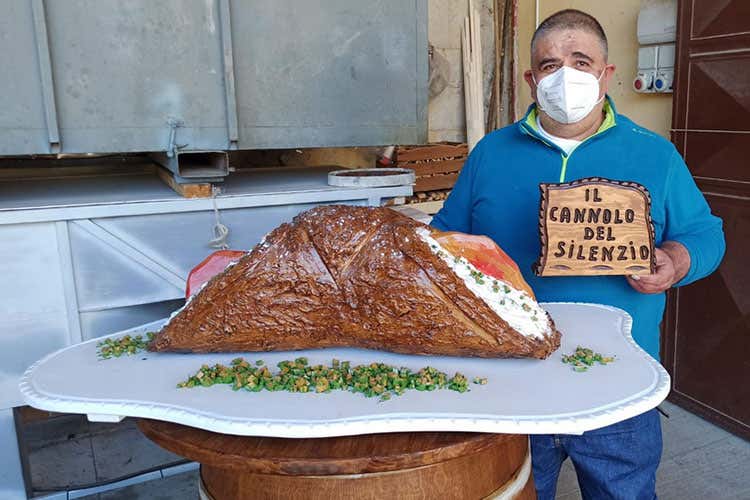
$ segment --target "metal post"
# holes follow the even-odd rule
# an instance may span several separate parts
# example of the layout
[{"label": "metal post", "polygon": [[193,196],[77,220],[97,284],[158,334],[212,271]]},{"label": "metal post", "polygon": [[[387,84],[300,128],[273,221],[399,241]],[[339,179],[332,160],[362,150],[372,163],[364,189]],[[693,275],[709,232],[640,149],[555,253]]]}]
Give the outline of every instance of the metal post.
[{"label": "metal post", "polygon": [[416,55],[416,77],[415,81],[416,97],[416,111],[417,143],[426,143],[428,140],[428,87],[421,82],[429,81],[429,56],[427,48],[429,46],[427,29],[428,23],[428,2],[425,0],[415,0],[415,7]]},{"label": "metal post", "polygon": [[27,498],[20,458],[19,450],[12,407],[0,410],[0,498],[7,500],[26,500]]},{"label": "metal post", "polygon": [[228,136],[228,149],[237,149],[239,137],[238,128],[237,103],[236,99],[234,67],[232,43],[231,22],[230,18],[231,14],[229,0],[220,0],[219,3],[220,24],[224,73],[226,109]]},{"label": "metal post", "polygon": [[54,92],[54,88],[45,12],[43,0],[32,0],[32,9],[34,24],[35,36],[39,66],[44,110],[45,110],[46,122],[51,153],[59,153],[61,149]]},{"label": "metal post", "polygon": [[75,286],[74,267],[67,221],[56,221],[55,225],[57,236],[58,253],[60,258],[60,267],[65,294],[65,299],[67,312],[68,330],[68,345],[72,345],[83,341],[80,319],[80,315],[76,290]]}]

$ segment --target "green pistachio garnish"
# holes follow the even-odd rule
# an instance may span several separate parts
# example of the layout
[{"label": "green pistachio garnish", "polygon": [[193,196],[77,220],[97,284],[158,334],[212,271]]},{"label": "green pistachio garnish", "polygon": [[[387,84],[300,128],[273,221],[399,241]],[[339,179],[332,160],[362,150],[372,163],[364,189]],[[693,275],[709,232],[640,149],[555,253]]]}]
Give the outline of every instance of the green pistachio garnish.
[{"label": "green pistachio garnish", "polygon": [[[250,392],[275,391],[327,393],[333,390],[343,390],[362,394],[366,397],[379,397],[381,401],[386,401],[392,397],[401,395],[408,390],[431,391],[441,389],[447,389],[463,393],[469,390],[467,377],[458,372],[452,377],[431,367],[425,367],[416,372],[403,367],[399,368],[381,363],[373,363],[351,367],[350,362],[333,359],[330,365],[320,365],[310,366],[306,358],[298,358],[293,361],[282,361],[277,364],[278,371],[273,372],[266,366],[258,367],[257,361],[254,366],[241,358],[235,358],[229,366],[218,364],[211,366],[203,365],[196,373],[176,386],[180,388],[206,387],[218,384],[230,384],[233,390],[243,389]],[[475,383],[486,384],[486,379],[475,378]]]},{"label": "green pistachio garnish", "polygon": [[578,346],[573,354],[567,355],[562,355],[562,362],[571,365],[572,369],[577,372],[585,372],[596,363],[603,365],[605,365],[615,361],[615,357],[606,357],[599,353],[595,353],[591,349]]},{"label": "green pistachio garnish", "polygon": [[97,353],[100,358],[107,359],[114,357],[119,357],[123,355],[131,355],[136,354],[146,349],[147,345],[154,339],[155,332],[146,332],[146,339],[141,335],[132,336],[128,335],[118,338],[107,338],[97,343]]}]

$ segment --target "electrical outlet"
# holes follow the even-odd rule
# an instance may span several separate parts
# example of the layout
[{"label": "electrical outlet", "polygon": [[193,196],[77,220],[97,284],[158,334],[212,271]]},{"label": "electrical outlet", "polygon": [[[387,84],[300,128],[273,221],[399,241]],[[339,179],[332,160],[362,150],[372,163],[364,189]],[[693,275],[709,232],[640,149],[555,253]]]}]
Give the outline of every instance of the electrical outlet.
[{"label": "electrical outlet", "polygon": [[654,78],[654,72],[639,72],[633,82],[633,88],[636,92],[641,93],[646,93],[653,92]]}]

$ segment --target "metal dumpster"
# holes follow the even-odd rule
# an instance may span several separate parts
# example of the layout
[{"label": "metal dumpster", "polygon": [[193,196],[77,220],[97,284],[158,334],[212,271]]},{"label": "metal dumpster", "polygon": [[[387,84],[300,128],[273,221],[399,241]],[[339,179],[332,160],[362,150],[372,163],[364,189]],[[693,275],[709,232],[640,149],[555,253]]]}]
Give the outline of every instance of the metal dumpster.
[{"label": "metal dumpster", "polygon": [[326,0],[322,3],[293,0],[3,0],[0,7],[0,156],[57,153],[91,153],[181,151],[371,145],[426,142],[427,132],[427,0]]}]

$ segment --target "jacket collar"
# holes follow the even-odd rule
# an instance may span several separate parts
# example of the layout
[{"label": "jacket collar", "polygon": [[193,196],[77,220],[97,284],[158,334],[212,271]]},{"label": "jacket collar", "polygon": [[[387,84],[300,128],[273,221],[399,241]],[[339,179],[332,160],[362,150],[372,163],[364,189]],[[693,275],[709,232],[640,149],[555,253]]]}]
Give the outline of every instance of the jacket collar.
[{"label": "jacket collar", "polygon": [[[532,103],[524,116],[517,124],[523,131],[541,140],[543,138],[539,133],[537,125],[537,118],[538,112],[536,103]],[[616,120],[617,112],[613,100],[608,94],[605,99],[604,107],[605,117],[597,132],[588,138],[596,136],[616,126]]]}]

